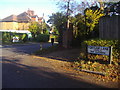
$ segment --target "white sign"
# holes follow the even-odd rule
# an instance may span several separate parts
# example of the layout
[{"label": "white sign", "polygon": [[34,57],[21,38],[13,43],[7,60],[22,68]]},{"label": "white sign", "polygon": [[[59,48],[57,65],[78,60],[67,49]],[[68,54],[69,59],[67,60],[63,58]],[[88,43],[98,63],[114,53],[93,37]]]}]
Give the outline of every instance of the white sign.
[{"label": "white sign", "polygon": [[19,37],[13,37],[13,42],[19,42]]},{"label": "white sign", "polygon": [[88,46],[88,53],[97,54],[104,55],[108,55],[108,57],[110,53],[108,52],[110,52],[110,48],[108,47],[95,46]]}]

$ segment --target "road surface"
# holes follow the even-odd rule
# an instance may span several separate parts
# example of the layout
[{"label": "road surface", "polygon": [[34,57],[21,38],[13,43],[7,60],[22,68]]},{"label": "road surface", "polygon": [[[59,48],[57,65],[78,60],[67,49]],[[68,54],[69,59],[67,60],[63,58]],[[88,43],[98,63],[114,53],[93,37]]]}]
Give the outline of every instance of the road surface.
[{"label": "road surface", "polygon": [[[58,63],[57,62],[56,60],[54,63],[54,60],[44,57],[39,57],[31,55],[30,54],[34,52],[34,51],[39,49],[39,44],[30,44],[28,45],[11,45],[3,46],[2,49],[2,60],[4,60],[0,63],[2,63],[2,88],[104,88],[103,86],[97,85],[89,82],[83,78],[81,78],[85,76],[83,75],[79,76],[79,78],[78,79],[74,78],[73,79],[74,73],[67,71],[61,69],[56,67]],[[44,44],[43,47],[46,48],[52,44],[46,43],[48,44]]]}]

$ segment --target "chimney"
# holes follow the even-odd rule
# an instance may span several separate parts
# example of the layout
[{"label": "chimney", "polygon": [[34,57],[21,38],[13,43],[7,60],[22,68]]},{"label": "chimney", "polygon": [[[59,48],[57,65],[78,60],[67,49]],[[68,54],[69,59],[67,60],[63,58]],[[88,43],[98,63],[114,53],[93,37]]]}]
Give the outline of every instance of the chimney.
[{"label": "chimney", "polygon": [[34,16],[34,11],[29,9],[28,8],[27,14],[30,16]]}]

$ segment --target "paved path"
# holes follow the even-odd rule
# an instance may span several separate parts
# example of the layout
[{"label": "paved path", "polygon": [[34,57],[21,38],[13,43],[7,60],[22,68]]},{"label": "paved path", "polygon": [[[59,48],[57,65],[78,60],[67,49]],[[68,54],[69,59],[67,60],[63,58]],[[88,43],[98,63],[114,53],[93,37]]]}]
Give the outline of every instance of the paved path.
[{"label": "paved path", "polygon": [[[75,78],[74,77],[75,74],[72,72],[67,71],[59,68],[56,66],[59,66],[60,61],[55,60],[44,57],[40,57],[29,55],[29,54],[38,49],[39,49],[39,44],[31,44],[29,45],[3,46],[2,51],[2,59],[3,57],[2,66],[2,87],[5,88],[105,88],[102,86],[100,86],[92,83],[84,79],[85,76],[81,74],[77,79]],[[48,44],[44,44],[44,47],[48,47],[50,45]],[[86,77],[89,79],[90,79],[90,77]]]}]

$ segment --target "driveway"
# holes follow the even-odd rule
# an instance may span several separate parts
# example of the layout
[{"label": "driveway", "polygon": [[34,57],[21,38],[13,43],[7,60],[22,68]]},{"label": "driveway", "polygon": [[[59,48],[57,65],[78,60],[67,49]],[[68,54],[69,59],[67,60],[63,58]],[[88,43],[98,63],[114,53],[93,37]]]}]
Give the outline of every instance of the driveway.
[{"label": "driveway", "polygon": [[[52,59],[45,57],[40,57],[32,55],[30,55],[30,54],[39,49],[39,44],[31,43],[32,44],[22,45],[13,45],[3,46],[2,49],[2,87],[5,88],[103,88],[108,87],[96,83],[94,83],[98,81],[92,80],[91,82],[91,78],[95,79],[94,78],[83,74],[81,72],[80,74],[76,74],[72,71],[61,68],[61,65],[65,64],[67,65],[68,63],[63,61],[59,61],[54,59]],[[48,43],[44,43],[43,46],[45,48],[49,47],[52,44]]]}]

